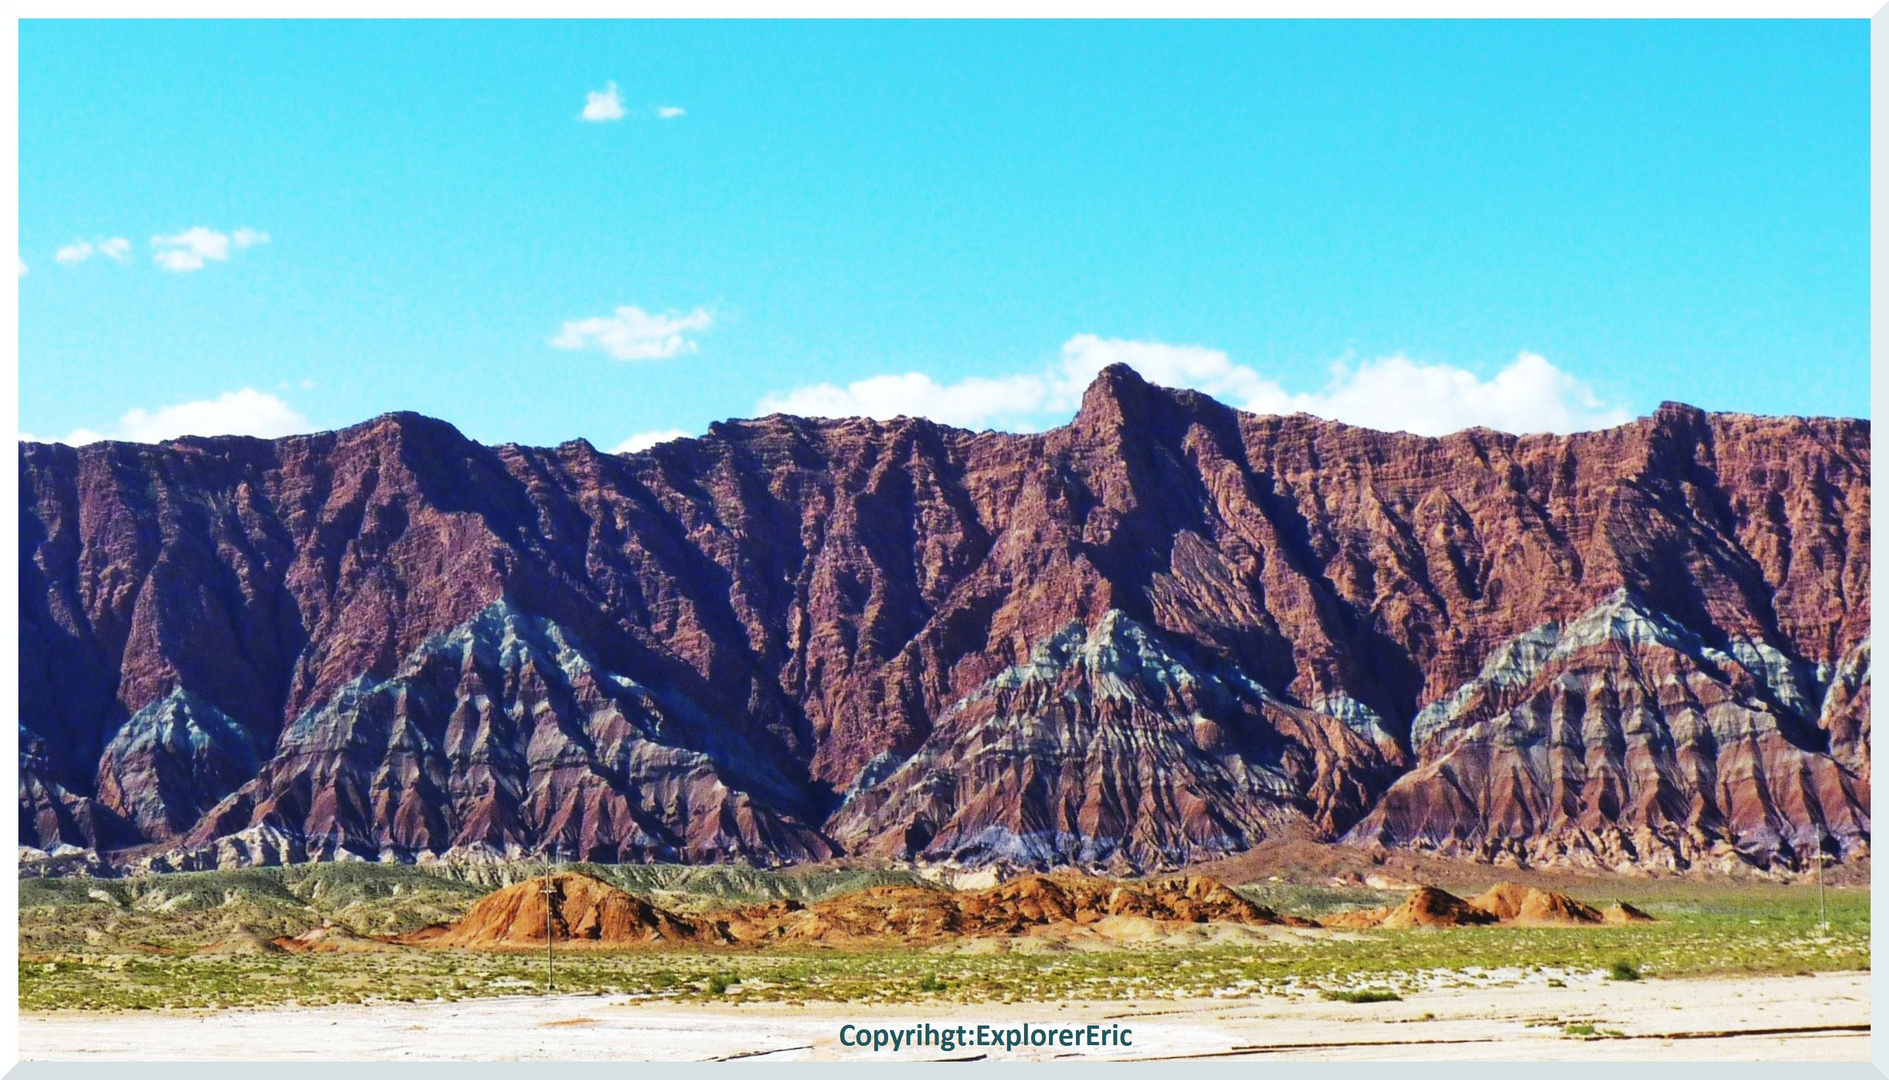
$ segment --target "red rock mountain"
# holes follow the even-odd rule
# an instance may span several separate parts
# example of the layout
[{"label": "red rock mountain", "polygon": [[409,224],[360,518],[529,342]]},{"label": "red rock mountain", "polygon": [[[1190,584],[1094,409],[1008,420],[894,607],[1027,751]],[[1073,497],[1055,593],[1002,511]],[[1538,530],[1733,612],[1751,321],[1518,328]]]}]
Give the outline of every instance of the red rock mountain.
[{"label": "red rock mountain", "polygon": [[475,444],[442,422],[400,413],[337,432],[267,441],[237,437],[21,448],[21,825],[26,844],[79,846],[154,867],[554,848],[567,859],[783,862],[867,853],[936,860],[1152,871],[1244,850],[1281,827],[1307,825],[1326,838],[1534,863],[1797,866],[1821,842],[1847,856],[1868,849],[1869,426],[1865,421],[1712,415],[1674,404],[1625,427],[1564,437],[1465,431],[1438,440],[1236,411],[1193,392],[1158,389],[1119,366],[1100,374],[1071,425],[1038,435],[977,434],[918,420],[743,420],[636,454]]}]

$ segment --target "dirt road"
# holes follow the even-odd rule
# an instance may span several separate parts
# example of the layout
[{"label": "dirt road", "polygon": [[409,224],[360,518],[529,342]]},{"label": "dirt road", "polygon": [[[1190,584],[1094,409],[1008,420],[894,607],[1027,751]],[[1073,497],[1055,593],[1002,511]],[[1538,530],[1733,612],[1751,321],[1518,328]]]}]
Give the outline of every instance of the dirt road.
[{"label": "dirt road", "polygon": [[[931,1060],[983,1056],[989,1059],[1243,1057],[1304,1060],[1865,1060],[1868,1053],[1868,972],[1814,976],[1575,983],[1425,991],[1402,1001],[1364,1004],[1273,997],[1094,1003],[887,1007],[826,1004],[675,1004],[606,997],[527,997],[439,1003],[196,1012],[23,1014],[20,1021],[21,1058],[28,1060],[298,1059],[695,1060],[723,1058]],[[935,1044],[874,1050],[843,1044],[860,1040],[860,1029],[958,1028],[1015,1029],[1026,1022],[1036,1028],[1128,1029],[1127,1045],[959,1046],[947,1052]]]}]

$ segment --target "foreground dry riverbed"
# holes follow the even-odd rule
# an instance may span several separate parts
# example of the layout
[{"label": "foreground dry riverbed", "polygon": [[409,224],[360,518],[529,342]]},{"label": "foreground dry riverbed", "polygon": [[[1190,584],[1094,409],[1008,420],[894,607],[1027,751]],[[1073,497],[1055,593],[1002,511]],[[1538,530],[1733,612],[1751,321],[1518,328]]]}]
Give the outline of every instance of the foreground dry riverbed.
[{"label": "foreground dry riverbed", "polygon": [[[1869,992],[1867,971],[1809,975],[1615,981],[1578,978],[1561,987],[1538,982],[1496,987],[1438,987],[1395,1001],[1355,1004],[1304,996],[1166,1001],[905,1005],[682,1003],[600,995],[499,998],[445,1002],[105,1014],[25,1013],[19,1023],[21,1057],[26,1060],[239,1059],[701,1060],[752,1057],[774,1060],[891,1059],[1159,1059],[1249,1056],[1304,1060],[1865,1060],[1868,1054]],[[842,1027],[1013,1027],[1027,1022],[1033,1026],[1128,1028],[1132,1045],[1080,1049],[1065,1047],[918,1047],[877,1051],[841,1045]]]}]

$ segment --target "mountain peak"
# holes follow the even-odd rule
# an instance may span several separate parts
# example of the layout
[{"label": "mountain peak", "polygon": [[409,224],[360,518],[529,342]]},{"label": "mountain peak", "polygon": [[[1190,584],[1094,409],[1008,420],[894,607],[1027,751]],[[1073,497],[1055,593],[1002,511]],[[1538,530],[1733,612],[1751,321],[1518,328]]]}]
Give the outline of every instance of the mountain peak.
[{"label": "mountain peak", "polygon": [[[1869,530],[1867,426],[1716,416],[1695,440],[1651,427],[1484,447],[1316,423],[1250,424],[1199,392],[1160,388],[1116,365],[1096,372],[1074,429],[1033,435],[934,433],[928,422],[775,418],[717,426],[697,449],[664,453],[659,468],[602,468],[553,450],[484,446],[409,412],[327,436],[30,453],[20,463],[20,823],[41,852],[87,847],[124,867],[171,843],[170,866],[328,857],[469,858],[562,845],[588,859],[778,862],[858,855],[1156,869],[1245,849],[1289,826],[1334,839],[1390,800],[1357,841],[1588,866],[1796,865],[1805,837],[1834,836],[1848,853],[1868,843]],[[1521,785],[1545,739],[1591,765],[1583,786]],[[1640,607],[1569,625],[1623,587]],[[1571,667],[1547,656],[1579,631],[1594,641]],[[1671,677],[1685,680],[1681,695],[1615,691]],[[215,706],[150,710],[180,689]],[[1684,648],[1619,648],[1666,633]]]},{"label": "mountain peak", "polygon": [[1087,428],[1116,428],[1141,415],[1164,391],[1152,384],[1126,363],[1114,363],[1100,370],[1084,392],[1082,403],[1074,422],[1076,426]]}]

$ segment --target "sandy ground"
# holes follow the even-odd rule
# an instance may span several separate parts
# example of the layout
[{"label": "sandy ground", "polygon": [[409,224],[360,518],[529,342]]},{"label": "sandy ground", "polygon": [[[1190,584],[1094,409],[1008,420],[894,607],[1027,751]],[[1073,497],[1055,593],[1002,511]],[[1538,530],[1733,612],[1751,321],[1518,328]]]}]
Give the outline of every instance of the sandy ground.
[{"label": "sandy ground", "polygon": [[[1868,972],[1833,975],[1433,990],[1397,1002],[1353,1004],[1283,998],[871,1008],[862,1005],[674,1004],[602,996],[506,998],[469,1002],[103,1015],[71,1013],[21,1015],[20,1050],[24,1060],[233,1059],[705,1060],[962,1059],[985,1054],[988,1059],[1250,1057],[1302,1060],[1866,1060],[1867,1031],[1839,1029],[1869,1024]],[[1132,1047],[972,1047],[949,1052],[923,1047],[876,1053],[839,1044],[843,1024],[890,1028],[929,1021],[935,1027],[979,1024],[1128,1027]],[[1573,1039],[1562,1033],[1568,1023],[1593,1023],[1627,1038]]]}]

